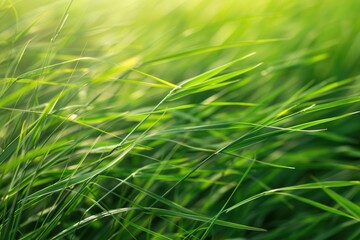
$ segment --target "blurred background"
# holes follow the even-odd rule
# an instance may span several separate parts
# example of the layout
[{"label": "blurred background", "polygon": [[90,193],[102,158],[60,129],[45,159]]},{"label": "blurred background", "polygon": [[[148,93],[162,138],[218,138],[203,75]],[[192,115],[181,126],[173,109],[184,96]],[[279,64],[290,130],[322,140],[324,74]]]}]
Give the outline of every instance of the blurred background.
[{"label": "blurred background", "polygon": [[[332,181],[349,181],[348,187],[336,189],[336,193],[351,202],[356,214],[359,201],[359,187],[350,181],[359,180],[360,134],[359,100],[360,46],[360,1],[314,0],[293,1],[287,0],[224,0],[183,0],[169,1],[161,0],[45,1],[5,0],[0,2],[0,123],[3,127],[0,131],[1,164],[0,175],[2,202],[3,230],[17,225],[17,234],[4,233],[5,237],[30,239],[40,232],[44,232],[39,239],[90,239],[153,239],[357,239],[359,235],[359,216],[350,211],[345,217],[315,205],[319,203],[346,212],[341,204],[322,189],[301,189],[291,193],[296,196],[276,195],[253,200],[217,217],[225,221],[267,229],[267,232],[247,231],[224,224],[209,224],[224,205],[228,207],[268,190],[308,183]],[[231,77],[222,85],[197,86],[168,99],[155,108],[173,88],[196,76],[251,53],[257,53],[233,64],[217,75],[230,74],[241,69],[249,69],[242,74]],[[206,221],[183,217],[170,202],[207,217]],[[137,207],[136,211],[107,218],[96,215],[111,209]],[[284,134],[263,126],[267,124],[280,128],[303,127],[309,123],[305,129],[327,131],[307,132],[289,130]],[[230,143],[236,143],[222,153],[214,156],[197,170],[198,163]],[[71,227],[90,216],[100,219],[70,231]],[[73,176],[93,174],[89,181],[72,181]],[[56,183],[70,181],[74,191],[59,190],[70,186]],[[231,195],[242,176],[246,176],[238,190]],[[172,210],[166,214],[149,208]],[[68,229],[69,235],[54,237]],[[127,183],[118,186],[119,178]],[[125,153],[121,162],[115,159]],[[107,171],[96,172],[103,166]],[[303,113],[310,106],[315,107]]]}]

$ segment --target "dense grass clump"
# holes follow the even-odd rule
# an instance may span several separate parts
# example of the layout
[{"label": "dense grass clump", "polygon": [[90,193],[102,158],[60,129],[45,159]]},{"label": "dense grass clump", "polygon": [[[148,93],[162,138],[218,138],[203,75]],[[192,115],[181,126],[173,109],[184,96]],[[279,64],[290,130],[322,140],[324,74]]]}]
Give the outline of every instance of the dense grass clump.
[{"label": "dense grass clump", "polygon": [[0,6],[0,237],[4,240],[23,239],[252,239],[360,239],[360,199],[359,189],[360,132],[360,22],[358,14],[360,1],[315,0],[203,1],[130,0],[114,1],[65,0],[48,1],[2,0]]}]

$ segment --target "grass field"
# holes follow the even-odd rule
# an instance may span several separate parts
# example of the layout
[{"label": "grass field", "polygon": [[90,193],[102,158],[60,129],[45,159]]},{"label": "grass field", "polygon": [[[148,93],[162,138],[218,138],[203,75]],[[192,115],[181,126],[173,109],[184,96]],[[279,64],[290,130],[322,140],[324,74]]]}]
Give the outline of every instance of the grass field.
[{"label": "grass field", "polygon": [[113,240],[140,239],[226,239],[230,240],[311,239],[319,240],[332,239],[360,240],[360,24],[358,0],[257,0],[173,0],[104,0],[100,1],[80,0],[0,0],[0,240],[109,239]]}]

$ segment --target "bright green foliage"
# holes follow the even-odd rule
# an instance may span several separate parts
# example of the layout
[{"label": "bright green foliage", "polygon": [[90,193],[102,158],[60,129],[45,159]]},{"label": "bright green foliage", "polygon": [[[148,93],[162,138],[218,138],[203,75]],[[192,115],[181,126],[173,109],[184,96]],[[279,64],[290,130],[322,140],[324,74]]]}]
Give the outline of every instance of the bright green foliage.
[{"label": "bright green foliage", "polygon": [[72,0],[1,0],[0,7],[0,240],[29,239],[45,240],[50,239],[262,239],[360,239],[360,113],[360,0],[258,0],[191,0],[168,1],[164,0]]}]

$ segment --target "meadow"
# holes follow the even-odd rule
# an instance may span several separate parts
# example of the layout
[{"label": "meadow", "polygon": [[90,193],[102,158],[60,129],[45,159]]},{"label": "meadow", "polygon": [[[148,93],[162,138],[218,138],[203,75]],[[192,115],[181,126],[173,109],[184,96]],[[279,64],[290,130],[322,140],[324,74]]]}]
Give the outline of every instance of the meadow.
[{"label": "meadow", "polygon": [[96,240],[157,239],[233,240],[312,239],[316,240],[335,239],[360,240],[360,24],[358,0],[257,0],[173,0],[104,0],[100,1],[80,0],[0,0],[0,240],[92,239]]}]

